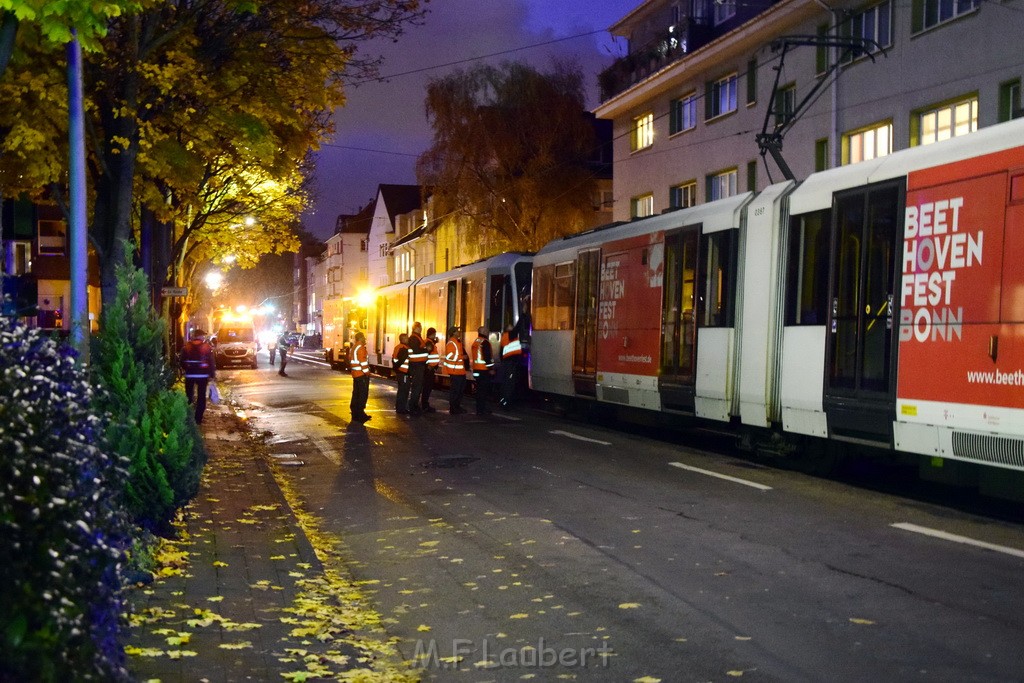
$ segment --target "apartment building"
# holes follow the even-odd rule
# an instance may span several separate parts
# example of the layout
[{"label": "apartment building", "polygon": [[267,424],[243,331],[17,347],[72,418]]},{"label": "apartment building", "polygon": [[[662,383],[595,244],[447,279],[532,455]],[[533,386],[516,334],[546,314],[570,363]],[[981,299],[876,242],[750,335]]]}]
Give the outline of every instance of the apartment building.
[{"label": "apartment building", "polygon": [[[0,231],[3,258],[0,262],[0,272],[3,295],[11,298],[4,305],[4,314],[23,318],[30,326],[67,332],[70,328],[70,313],[68,309],[71,301],[70,258],[67,224],[59,207],[25,200],[6,199],[0,205]],[[88,259],[88,275],[87,292],[90,324],[93,330],[97,329],[101,303],[98,261],[94,252],[90,252]]]},{"label": "apartment building", "polygon": [[639,5],[609,29],[629,41],[629,52],[600,75],[603,100],[594,113],[614,122],[614,220],[628,220],[765,187],[784,178],[784,168],[758,145],[758,134],[781,131],[781,157],[798,181],[814,171],[886,155],[896,150],[962,135],[1022,115],[1020,90],[1024,64],[1016,39],[1024,30],[1024,1],[885,0],[867,3],[825,0],[784,0],[768,2],[650,0]]}]

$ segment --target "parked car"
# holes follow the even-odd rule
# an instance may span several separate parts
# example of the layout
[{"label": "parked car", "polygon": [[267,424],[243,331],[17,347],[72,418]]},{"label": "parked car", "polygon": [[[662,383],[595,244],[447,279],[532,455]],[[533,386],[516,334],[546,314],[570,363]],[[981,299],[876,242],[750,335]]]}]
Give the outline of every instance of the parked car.
[{"label": "parked car", "polygon": [[301,336],[300,344],[301,348],[308,349],[319,349],[322,345],[322,336],[318,333],[313,333],[309,334],[305,334]]}]

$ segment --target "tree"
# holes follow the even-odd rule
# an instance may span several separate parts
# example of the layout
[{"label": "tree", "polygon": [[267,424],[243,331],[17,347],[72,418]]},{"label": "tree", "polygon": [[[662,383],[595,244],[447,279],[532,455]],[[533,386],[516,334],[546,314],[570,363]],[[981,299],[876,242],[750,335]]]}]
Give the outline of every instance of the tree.
[{"label": "tree", "polygon": [[459,219],[471,229],[501,235],[512,249],[535,251],[553,238],[579,231],[592,206],[595,179],[587,164],[594,154],[595,136],[585,109],[581,75],[577,68],[559,64],[546,74],[524,64],[506,63],[499,67],[481,65],[428,83],[425,109],[434,129],[434,144],[420,159],[416,168],[420,184],[431,188],[436,215]]},{"label": "tree", "polygon": [[[132,236],[140,205],[179,226],[176,244],[179,264],[186,250],[213,252],[217,234],[225,235],[242,215],[258,218],[259,207],[275,207],[262,226],[281,225],[284,212],[294,217],[306,202],[300,170],[306,156],[330,130],[329,112],[344,103],[343,76],[355,70],[375,68],[375,62],[357,57],[356,46],[370,37],[397,37],[407,24],[421,16],[420,0],[268,0],[258,3],[241,0],[202,0],[163,2],[149,2],[139,13],[112,19],[101,42],[103,52],[89,58],[85,71],[90,148],[89,167],[93,197],[90,238],[101,259],[104,299],[111,301],[124,243]],[[0,112],[0,126],[16,131],[2,144],[11,152],[0,167],[0,185],[38,192],[48,186],[55,196],[64,182],[62,124],[47,98],[62,87],[59,69],[29,41],[19,38],[26,74],[16,82],[0,81],[0,99],[29,103],[13,112]],[[291,249],[291,240],[278,239],[271,249]],[[235,232],[233,246],[244,241],[255,248],[257,240],[240,240]]]},{"label": "tree", "polygon": [[4,74],[15,46],[15,38],[21,23],[30,22],[36,26],[43,43],[50,49],[62,46],[72,39],[71,30],[75,29],[75,36],[86,51],[97,50],[99,38],[105,35],[108,21],[124,13],[136,11],[140,4],[135,0],[108,1],[76,0],[57,2],[50,0],[0,0],[0,79]]}]

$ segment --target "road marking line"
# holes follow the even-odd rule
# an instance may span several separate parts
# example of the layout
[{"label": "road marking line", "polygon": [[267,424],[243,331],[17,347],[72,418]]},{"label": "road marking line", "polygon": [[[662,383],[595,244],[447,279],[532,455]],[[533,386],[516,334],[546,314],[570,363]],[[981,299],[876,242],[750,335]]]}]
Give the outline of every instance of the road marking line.
[{"label": "road marking line", "polygon": [[548,433],[555,435],[561,435],[569,438],[586,442],[595,443],[603,445],[611,445],[611,442],[593,439],[562,430],[553,430]]},{"label": "road marking line", "polygon": [[1024,550],[993,544],[931,528],[921,526],[910,523],[895,523],[890,525],[898,529],[921,534],[945,540],[981,548],[1014,556],[1024,558]]},{"label": "road marking line", "polygon": [[335,465],[341,465],[340,457],[333,447],[329,444],[325,438],[316,436],[311,436],[310,440],[323,456]]},{"label": "road marking line", "polygon": [[699,468],[687,465],[677,462],[670,462],[669,465],[675,467],[685,470],[717,478],[747,486],[764,491],[772,490],[772,487],[755,482]]},{"label": "road marking line", "polygon": [[507,415],[499,413],[492,413],[492,416],[511,421],[521,421],[521,418],[515,417],[516,416]]}]

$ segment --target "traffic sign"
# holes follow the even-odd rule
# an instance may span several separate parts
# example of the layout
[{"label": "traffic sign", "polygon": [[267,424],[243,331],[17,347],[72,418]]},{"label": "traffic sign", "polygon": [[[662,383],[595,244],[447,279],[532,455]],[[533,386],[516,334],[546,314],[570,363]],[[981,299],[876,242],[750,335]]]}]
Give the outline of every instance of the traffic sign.
[{"label": "traffic sign", "polygon": [[188,287],[161,287],[161,295],[165,297],[185,297],[188,293]]}]

